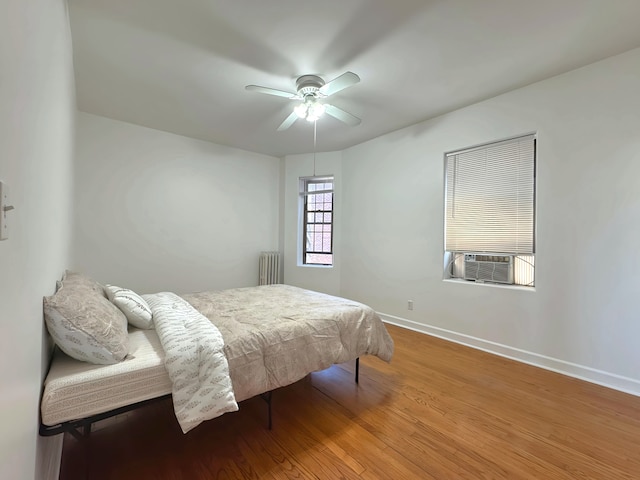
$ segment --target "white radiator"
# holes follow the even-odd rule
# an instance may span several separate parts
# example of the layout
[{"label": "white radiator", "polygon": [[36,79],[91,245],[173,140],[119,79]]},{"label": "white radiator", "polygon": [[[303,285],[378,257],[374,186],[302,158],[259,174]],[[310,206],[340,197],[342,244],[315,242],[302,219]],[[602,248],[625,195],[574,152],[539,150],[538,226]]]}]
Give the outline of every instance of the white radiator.
[{"label": "white radiator", "polygon": [[259,285],[279,284],[280,260],[280,256],[279,252],[261,252],[259,259]]}]

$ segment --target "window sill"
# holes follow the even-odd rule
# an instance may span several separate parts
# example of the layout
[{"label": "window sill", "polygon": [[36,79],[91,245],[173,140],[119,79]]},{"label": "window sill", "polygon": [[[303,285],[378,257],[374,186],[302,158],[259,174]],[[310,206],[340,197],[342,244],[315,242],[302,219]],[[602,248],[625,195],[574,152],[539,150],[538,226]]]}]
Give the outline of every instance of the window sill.
[{"label": "window sill", "polygon": [[331,265],[324,265],[304,264],[299,264],[296,266],[306,268],[331,269],[335,266]]},{"label": "window sill", "polygon": [[514,285],[502,284],[486,282],[475,282],[462,279],[450,278],[445,278],[442,282],[449,283],[462,284],[480,286],[487,287],[491,287],[503,289],[514,290],[529,292],[536,292],[535,286],[531,287],[519,285]]}]

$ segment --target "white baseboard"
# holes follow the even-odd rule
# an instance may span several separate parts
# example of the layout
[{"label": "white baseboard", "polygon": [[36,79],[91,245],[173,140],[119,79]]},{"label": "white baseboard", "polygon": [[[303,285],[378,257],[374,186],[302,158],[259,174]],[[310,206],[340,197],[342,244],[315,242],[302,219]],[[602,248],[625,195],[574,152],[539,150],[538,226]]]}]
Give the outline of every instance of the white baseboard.
[{"label": "white baseboard", "polygon": [[39,456],[40,454],[39,464],[37,465],[36,478],[44,480],[58,480],[60,471],[64,434],[59,434],[54,436],[46,437],[38,436],[39,448]]},{"label": "white baseboard", "polygon": [[542,355],[493,342],[433,326],[425,325],[403,318],[378,312],[378,314],[385,322],[422,333],[440,338],[504,357],[593,383],[634,395],[640,396],[640,381],[630,378]]}]

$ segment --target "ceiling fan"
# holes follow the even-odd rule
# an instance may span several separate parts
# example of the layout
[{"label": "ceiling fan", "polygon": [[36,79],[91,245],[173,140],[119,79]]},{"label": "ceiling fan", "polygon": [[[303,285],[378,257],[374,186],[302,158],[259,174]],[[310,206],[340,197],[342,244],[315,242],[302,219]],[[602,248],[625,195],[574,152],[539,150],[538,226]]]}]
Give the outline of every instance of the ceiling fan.
[{"label": "ceiling fan", "polygon": [[293,112],[284,120],[277,130],[282,131],[288,129],[299,117],[314,123],[324,112],[352,127],[361,123],[361,119],[335,106],[322,102],[323,99],[359,82],[360,78],[355,73],[346,72],[327,83],[320,77],[316,75],[304,75],[299,77],[296,82],[296,93],[289,92],[256,85],[246,85],[246,90],[282,97],[302,102],[295,107]]}]

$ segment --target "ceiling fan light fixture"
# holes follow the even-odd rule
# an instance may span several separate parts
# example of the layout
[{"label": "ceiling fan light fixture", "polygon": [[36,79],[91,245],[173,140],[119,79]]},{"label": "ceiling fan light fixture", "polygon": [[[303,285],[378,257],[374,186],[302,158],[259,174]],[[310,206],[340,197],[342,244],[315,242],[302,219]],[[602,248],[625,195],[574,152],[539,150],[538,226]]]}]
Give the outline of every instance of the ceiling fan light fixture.
[{"label": "ceiling fan light fixture", "polygon": [[294,108],[294,111],[299,118],[303,119],[307,118],[308,111],[308,107],[306,103],[301,103]]},{"label": "ceiling fan light fixture", "polygon": [[297,116],[302,119],[305,119],[310,122],[314,122],[318,120],[325,112],[325,108],[323,104],[319,103],[314,99],[305,99],[305,101],[294,108],[294,111]]},{"label": "ceiling fan light fixture", "polygon": [[306,120],[310,122],[313,122],[319,119],[323,115],[325,110],[324,105],[316,102],[310,104],[308,108]]}]

